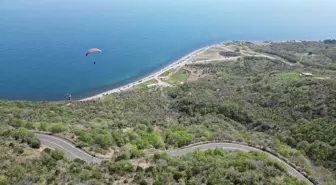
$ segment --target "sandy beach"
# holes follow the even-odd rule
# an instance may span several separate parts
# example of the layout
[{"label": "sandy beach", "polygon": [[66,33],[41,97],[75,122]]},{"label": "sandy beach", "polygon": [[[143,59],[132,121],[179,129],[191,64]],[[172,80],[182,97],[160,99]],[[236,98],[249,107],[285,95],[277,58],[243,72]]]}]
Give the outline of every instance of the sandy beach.
[{"label": "sandy beach", "polygon": [[108,91],[98,94],[94,96],[89,97],[79,100],[80,101],[86,101],[98,99],[102,97],[113,93],[117,93],[133,88],[133,87],[142,83],[150,80],[155,79],[163,73],[171,69],[182,67],[187,64],[192,62],[193,57],[194,57],[202,53],[210,48],[215,45],[210,45],[212,46],[207,46],[196,50],[188,54],[180,59],[153,73],[143,78],[127,84],[117,88],[112,89]]}]

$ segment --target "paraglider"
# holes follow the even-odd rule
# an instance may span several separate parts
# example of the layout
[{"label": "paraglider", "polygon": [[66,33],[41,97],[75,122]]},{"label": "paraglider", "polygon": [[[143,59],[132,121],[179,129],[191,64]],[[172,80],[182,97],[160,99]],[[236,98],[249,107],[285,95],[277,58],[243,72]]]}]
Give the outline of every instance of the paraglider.
[{"label": "paraglider", "polygon": [[[100,52],[102,55],[103,53],[104,52],[100,49],[96,48],[92,48],[88,50],[87,50],[85,54],[87,56],[92,53],[96,52]],[[96,64],[96,62],[93,63]]]},{"label": "paraglider", "polygon": [[85,54],[87,56],[92,53],[97,52],[99,52],[103,54],[103,51],[97,48],[92,48],[88,50],[87,51]]}]

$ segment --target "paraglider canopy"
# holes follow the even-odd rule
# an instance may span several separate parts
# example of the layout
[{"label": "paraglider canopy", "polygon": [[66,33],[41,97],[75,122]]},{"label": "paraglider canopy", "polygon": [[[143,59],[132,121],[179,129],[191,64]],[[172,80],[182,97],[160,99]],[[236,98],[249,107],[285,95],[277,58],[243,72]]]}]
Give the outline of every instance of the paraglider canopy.
[{"label": "paraglider canopy", "polygon": [[97,52],[99,52],[103,54],[103,51],[97,48],[92,48],[88,50],[87,50],[85,54],[87,56],[92,53]]}]

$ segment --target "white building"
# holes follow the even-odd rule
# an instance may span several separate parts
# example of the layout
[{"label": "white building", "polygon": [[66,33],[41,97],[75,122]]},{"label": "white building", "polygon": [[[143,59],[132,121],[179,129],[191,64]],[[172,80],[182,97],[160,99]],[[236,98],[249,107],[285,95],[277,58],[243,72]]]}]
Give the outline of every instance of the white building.
[{"label": "white building", "polygon": [[301,73],[300,76],[313,76],[313,74],[311,73]]},{"label": "white building", "polygon": [[149,88],[153,88],[158,86],[158,84],[156,83],[152,84],[150,84],[145,87]]}]

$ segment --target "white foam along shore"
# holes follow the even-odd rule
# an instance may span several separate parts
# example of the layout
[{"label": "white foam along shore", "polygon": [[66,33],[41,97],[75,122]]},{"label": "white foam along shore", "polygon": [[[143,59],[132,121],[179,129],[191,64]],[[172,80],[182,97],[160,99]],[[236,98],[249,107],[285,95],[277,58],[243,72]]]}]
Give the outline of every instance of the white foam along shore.
[{"label": "white foam along shore", "polygon": [[79,100],[80,101],[88,101],[98,99],[106,95],[108,95],[114,93],[118,93],[129,89],[144,82],[154,79],[163,73],[171,69],[172,69],[184,66],[185,64],[190,63],[192,62],[192,58],[198,55],[212,47],[213,45],[209,46],[207,46],[196,50],[192,52],[178,60],[159,70],[143,78],[127,84],[120,87],[115,88],[105,92],[98,94],[94,96],[89,97]]}]

